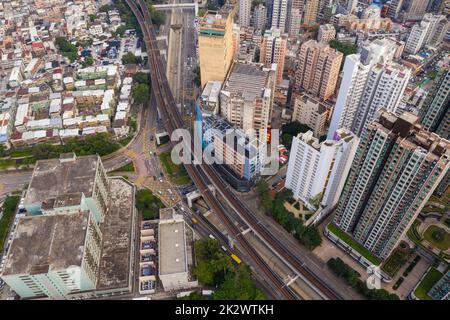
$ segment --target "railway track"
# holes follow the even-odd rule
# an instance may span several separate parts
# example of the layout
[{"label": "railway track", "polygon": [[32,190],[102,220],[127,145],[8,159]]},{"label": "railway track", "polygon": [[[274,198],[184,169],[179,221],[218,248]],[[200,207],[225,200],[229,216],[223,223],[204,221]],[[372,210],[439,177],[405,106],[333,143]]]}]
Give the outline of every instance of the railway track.
[{"label": "railway track", "polygon": [[[265,226],[261,225],[257,218],[230,192],[226,192],[227,186],[222,180],[211,165],[203,164],[197,165],[185,164],[186,169],[190,176],[212,210],[217,213],[227,228],[230,235],[235,238],[244,251],[250,256],[267,277],[282,294],[286,299],[294,299],[298,298],[272,270],[256,251],[242,235],[240,231],[233,223],[219,202],[209,190],[206,183],[201,177],[199,170],[202,170],[211,182],[226,200],[251,228],[281,257],[295,270],[318,292],[326,299],[335,300],[342,298],[315,274],[296,256],[290,253],[288,248],[274,236]],[[126,0],[136,17],[143,32],[151,69],[152,88],[165,126],[170,135],[176,128],[183,128],[184,124],[179,113],[164,70],[164,64],[157,48],[155,31],[153,27],[147,3],[143,0]]]},{"label": "railway track", "polygon": [[[179,114],[165,74],[162,61],[156,43],[156,37],[147,5],[145,1],[139,0],[136,3],[130,0],[126,0],[138,21],[144,34],[144,41],[146,45],[151,69],[151,79],[153,91],[166,128],[170,134],[176,129],[184,126],[181,118]],[[220,204],[211,192],[203,179],[201,179],[200,173],[196,167],[191,164],[184,164],[188,173],[212,210],[220,216],[231,236],[233,236],[247,254],[252,257],[254,261],[279,292],[287,299],[293,300],[298,298],[270,268],[267,264],[255,250],[240,233],[240,231],[232,222]]]}]

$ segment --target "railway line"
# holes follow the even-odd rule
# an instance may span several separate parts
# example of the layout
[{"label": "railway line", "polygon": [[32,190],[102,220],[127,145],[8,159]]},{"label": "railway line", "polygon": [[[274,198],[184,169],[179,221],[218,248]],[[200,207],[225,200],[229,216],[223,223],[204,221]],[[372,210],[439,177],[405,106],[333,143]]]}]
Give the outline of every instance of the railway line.
[{"label": "railway line", "polygon": [[[147,5],[144,1],[138,0],[137,2],[140,8],[131,0],[126,0],[136,17],[142,29],[149,59],[149,63],[151,67],[151,78],[153,91],[166,128],[170,134],[177,128],[183,128],[183,123],[179,114],[165,74],[161,58],[156,43],[156,38],[151,19]],[[228,217],[223,209],[213,196],[206,184],[201,178],[197,168],[190,164],[184,166],[189,174],[211,208],[213,210],[220,215],[231,235],[238,241],[241,246],[253,259],[258,266],[282,294],[285,298],[290,300],[298,298],[268,266],[265,262],[243,237],[240,235],[240,231],[232,222]]]},{"label": "railway line", "polygon": [[[263,272],[277,290],[287,299],[301,299],[290,288],[285,285],[283,281],[267,264],[253,247],[249,243],[233,223],[219,202],[209,190],[206,183],[201,177],[201,170],[232,207],[252,229],[262,239],[318,292],[326,299],[335,300],[342,298],[338,294],[309,269],[304,264],[298,257],[291,254],[288,248],[271,234],[258,220],[231,192],[227,192],[227,186],[222,180],[211,165],[203,164],[197,165],[185,164],[186,169],[190,176],[212,210],[217,213],[225,225],[229,233],[253,261]],[[152,88],[164,124],[170,135],[176,128],[183,128],[184,124],[179,113],[164,70],[164,65],[156,43],[156,35],[152,24],[148,6],[144,0],[126,0],[137,19],[142,29],[149,59]]]}]

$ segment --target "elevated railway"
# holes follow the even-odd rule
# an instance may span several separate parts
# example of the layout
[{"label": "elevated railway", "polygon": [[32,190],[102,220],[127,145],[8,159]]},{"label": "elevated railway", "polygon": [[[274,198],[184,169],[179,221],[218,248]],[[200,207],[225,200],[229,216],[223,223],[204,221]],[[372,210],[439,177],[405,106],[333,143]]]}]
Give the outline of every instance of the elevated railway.
[{"label": "elevated railway", "polygon": [[[230,205],[258,236],[317,292],[325,299],[334,300],[341,299],[340,295],[313,272],[296,256],[290,253],[289,249],[270,232],[265,226],[261,224],[251,211],[242,204],[232,193],[227,191],[227,186],[212,166],[203,163],[198,165],[188,164],[184,165],[188,173],[209,206],[220,217],[227,229],[229,234],[252,259],[275,289],[286,299],[300,299],[268,265],[259,254],[249,243],[234,224],[218,200],[210,191],[202,176],[202,172],[210,181]],[[142,30],[149,60],[152,91],[165,126],[170,135],[175,129],[184,127],[183,121],[179,113],[164,70],[164,65],[156,43],[156,34],[152,23],[148,5],[144,0],[125,0],[137,18]]]}]

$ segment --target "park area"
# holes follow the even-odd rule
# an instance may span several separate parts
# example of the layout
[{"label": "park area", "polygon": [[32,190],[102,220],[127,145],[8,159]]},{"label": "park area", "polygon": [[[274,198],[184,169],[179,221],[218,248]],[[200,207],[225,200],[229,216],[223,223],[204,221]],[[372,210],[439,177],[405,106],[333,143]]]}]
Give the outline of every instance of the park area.
[{"label": "park area", "polygon": [[424,233],[424,239],[440,250],[444,250],[445,251],[449,249],[450,245],[450,234],[445,230],[435,225],[430,225]]},{"label": "park area", "polygon": [[136,193],[136,207],[139,212],[143,216],[143,220],[151,220],[159,218],[159,209],[164,207],[164,206],[160,199],[153,194],[149,189],[143,188]]},{"label": "park area", "polygon": [[414,294],[418,299],[423,300],[432,300],[428,293],[434,285],[435,284],[440,280],[443,275],[443,274],[436,269],[435,268],[431,268],[422,280],[414,292]]},{"label": "park area", "polygon": [[190,178],[188,174],[183,165],[179,164],[174,164],[172,161],[170,152],[165,152],[167,153],[161,153],[159,156],[160,160],[165,172],[168,176],[170,181],[175,184],[178,185],[184,185],[190,182]]}]

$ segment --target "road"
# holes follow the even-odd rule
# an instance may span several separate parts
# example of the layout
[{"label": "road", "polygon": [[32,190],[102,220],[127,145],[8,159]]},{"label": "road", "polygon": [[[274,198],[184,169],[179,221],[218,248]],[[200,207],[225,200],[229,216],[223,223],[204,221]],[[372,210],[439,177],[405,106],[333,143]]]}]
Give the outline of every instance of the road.
[{"label": "road", "polygon": [[32,174],[32,170],[22,170],[18,171],[14,171],[8,172],[9,171],[4,171],[0,173],[0,202],[5,198],[7,194],[13,191],[17,190],[21,190],[26,187],[31,179]]},{"label": "road", "polygon": [[[161,116],[168,132],[171,134],[175,129],[184,127],[184,122],[181,117],[170,89],[163,63],[156,44],[156,34],[153,27],[147,4],[142,0],[136,1],[139,4],[140,10],[134,1],[126,0],[137,19],[144,33],[144,38],[147,49],[149,55],[150,73],[152,81],[152,92],[155,96]],[[232,236],[237,238],[240,233],[236,226],[232,224],[227,215],[213,194],[209,191],[207,183],[201,177],[199,169],[191,164],[185,164],[185,168],[203,196],[209,207],[214,211],[219,214],[227,226]],[[268,281],[274,285],[275,290],[279,291],[287,299],[295,299],[296,297],[289,288],[285,286],[284,282],[272,271],[258,254],[243,237],[239,237],[238,242],[253,259],[253,262],[261,268]]]},{"label": "road", "polygon": [[[228,191],[229,186],[224,183],[212,167],[205,164],[194,166],[187,163],[186,169],[211,209],[218,215],[230,234],[248,258],[248,262],[254,269],[261,270],[260,276],[265,277],[265,282],[269,283],[274,290],[286,299],[294,299],[299,298],[286,285],[283,279],[271,269],[261,256],[243,236],[240,231],[229,218],[229,213],[223,209],[222,203],[210,192],[207,186],[209,180],[241,219],[245,222],[273,253],[289,264],[291,268],[304,278],[308,285],[328,299],[340,299],[338,291],[325,282],[314,272],[306,266],[302,256],[297,256],[292,253],[288,243],[284,243],[277,238],[265,226],[261,225],[260,221],[235,195]],[[141,187],[157,188],[149,183],[154,178],[148,176],[148,165],[144,162],[150,159],[150,152],[154,146],[150,141],[149,137],[154,129],[152,119],[156,118],[156,105],[158,106],[164,125],[170,134],[174,129],[183,127],[184,123],[177,109],[175,101],[170,88],[159,52],[156,46],[156,38],[146,4],[140,0],[136,2],[144,9],[140,12],[137,8],[134,1],[128,0],[127,1],[137,18],[144,32],[147,49],[149,56],[150,72],[152,80],[152,93],[156,103],[151,105],[149,109],[143,111],[143,115],[140,120],[140,130],[134,141],[126,148],[119,153],[105,160],[105,164],[116,164],[122,161],[133,161],[137,171],[135,183]],[[178,203],[180,199],[165,199],[166,205],[172,205]],[[172,187],[169,182],[168,187]]]}]

